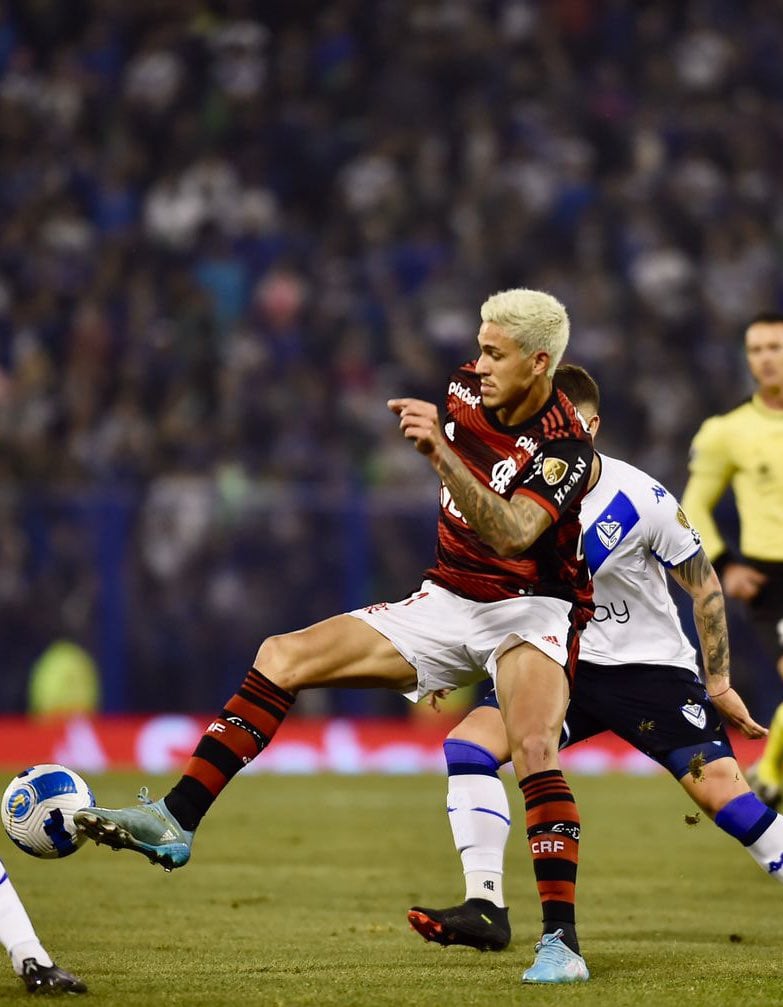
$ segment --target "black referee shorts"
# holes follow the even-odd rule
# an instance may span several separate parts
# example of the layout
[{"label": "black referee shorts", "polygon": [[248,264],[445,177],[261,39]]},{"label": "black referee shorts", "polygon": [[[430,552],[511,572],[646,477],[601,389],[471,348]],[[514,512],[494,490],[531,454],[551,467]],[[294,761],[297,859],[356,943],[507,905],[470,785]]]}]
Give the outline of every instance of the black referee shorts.
[{"label": "black referee shorts", "polygon": [[[662,766],[679,780],[691,770],[695,756],[699,765],[734,755],[719,716],[700,681],[689,670],[671,666],[632,664],[606,667],[579,660],[560,745],[562,750],[605,731],[611,731]],[[497,698],[490,684],[478,705],[497,706]]]},{"label": "black referee shorts", "polygon": [[753,600],[748,605],[749,616],[763,646],[773,660],[777,661],[783,654],[783,562],[765,562],[750,558],[747,562],[767,576],[767,581]]}]

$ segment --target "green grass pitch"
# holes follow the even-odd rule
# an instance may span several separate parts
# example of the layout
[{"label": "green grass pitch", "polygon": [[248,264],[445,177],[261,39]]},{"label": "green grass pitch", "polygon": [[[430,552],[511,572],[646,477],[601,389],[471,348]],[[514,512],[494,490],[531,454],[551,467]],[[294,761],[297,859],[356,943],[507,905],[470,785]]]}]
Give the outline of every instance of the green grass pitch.
[{"label": "green grass pitch", "polygon": [[[406,926],[409,904],[448,905],[462,900],[462,878],[444,811],[444,780],[439,777],[253,777],[239,778],[227,789],[201,828],[190,866],[168,875],[137,855],[88,846],[67,860],[46,862],[27,857],[2,838],[2,856],[43,940],[59,964],[81,975],[91,988],[86,1002],[114,1007],[261,1005],[265,1007],[408,1007],[598,1005],[602,1007],[735,1004],[750,1007],[783,1004],[783,886],[765,875],[736,844],[705,819],[691,827],[684,822],[694,808],[669,777],[572,777],[583,822],[578,911],[583,950],[594,977],[578,987],[522,987],[518,977],[531,960],[540,917],[524,835],[522,802],[510,776],[506,780],[516,821],[509,841],[506,881],[513,931],[512,946],[501,955],[428,944]],[[91,777],[100,804],[131,804],[142,779],[134,773]],[[8,966],[0,974],[0,1003],[24,1002],[27,996]],[[153,797],[165,791],[168,780],[152,779]]]}]

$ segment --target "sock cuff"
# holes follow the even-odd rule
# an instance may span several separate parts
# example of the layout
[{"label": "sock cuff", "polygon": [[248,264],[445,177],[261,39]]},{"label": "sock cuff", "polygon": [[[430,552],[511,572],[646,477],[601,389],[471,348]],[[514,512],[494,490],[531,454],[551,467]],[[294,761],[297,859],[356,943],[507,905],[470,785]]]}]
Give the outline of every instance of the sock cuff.
[{"label": "sock cuff", "polygon": [[777,817],[776,812],[767,807],[752,791],[730,800],[715,816],[715,824],[745,846],[753,845]]},{"label": "sock cuff", "polygon": [[443,745],[449,775],[481,775],[496,776],[500,765],[496,757],[487,749],[473,742],[456,739],[447,739]]},{"label": "sock cuff", "polygon": [[553,779],[559,777],[564,779],[562,770],[556,769],[531,774],[520,780],[518,785],[520,789],[524,791],[527,787],[549,779]]},{"label": "sock cuff", "polygon": [[284,704],[286,708],[292,704],[296,700],[296,695],[285,690],[270,679],[262,672],[251,666],[243,683],[243,686],[249,688],[260,688],[267,697],[271,700],[276,700]]},{"label": "sock cuff", "polygon": [[557,769],[531,774],[519,781],[518,786],[524,796],[526,803],[535,798],[541,797],[547,794],[562,792],[565,788],[570,794],[570,790],[561,770]]}]

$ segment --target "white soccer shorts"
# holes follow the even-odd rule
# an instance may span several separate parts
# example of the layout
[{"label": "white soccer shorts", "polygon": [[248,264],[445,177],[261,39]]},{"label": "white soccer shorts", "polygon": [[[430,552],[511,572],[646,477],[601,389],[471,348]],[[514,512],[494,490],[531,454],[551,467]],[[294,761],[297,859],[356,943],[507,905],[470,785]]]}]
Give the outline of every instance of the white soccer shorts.
[{"label": "white soccer shorts", "polygon": [[478,602],[461,597],[425,579],[419,591],[399,602],[375,604],[347,613],[364,621],[386,637],[417,672],[418,689],[404,695],[415,702],[438,690],[451,690],[470,684],[488,676],[495,680],[498,660],[504,653],[523,642],[530,643],[563,667],[567,664],[571,603],[565,600],[538,596],[524,596],[492,602]]}]

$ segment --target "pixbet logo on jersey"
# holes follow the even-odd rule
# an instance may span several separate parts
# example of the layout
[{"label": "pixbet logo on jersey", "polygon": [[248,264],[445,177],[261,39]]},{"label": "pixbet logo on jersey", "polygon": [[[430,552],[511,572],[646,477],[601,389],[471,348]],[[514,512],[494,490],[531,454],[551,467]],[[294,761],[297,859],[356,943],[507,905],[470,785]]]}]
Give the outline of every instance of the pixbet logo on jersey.
[{"label": "pixbet logo on jersey", "polygon": [[480,395],[472,393],[469,388],[465,387],[459,382],[454,381],[449,384],[448,391],[448,395],[453,395],[466,404],[472,409],[475,410],[481,401]]}]

